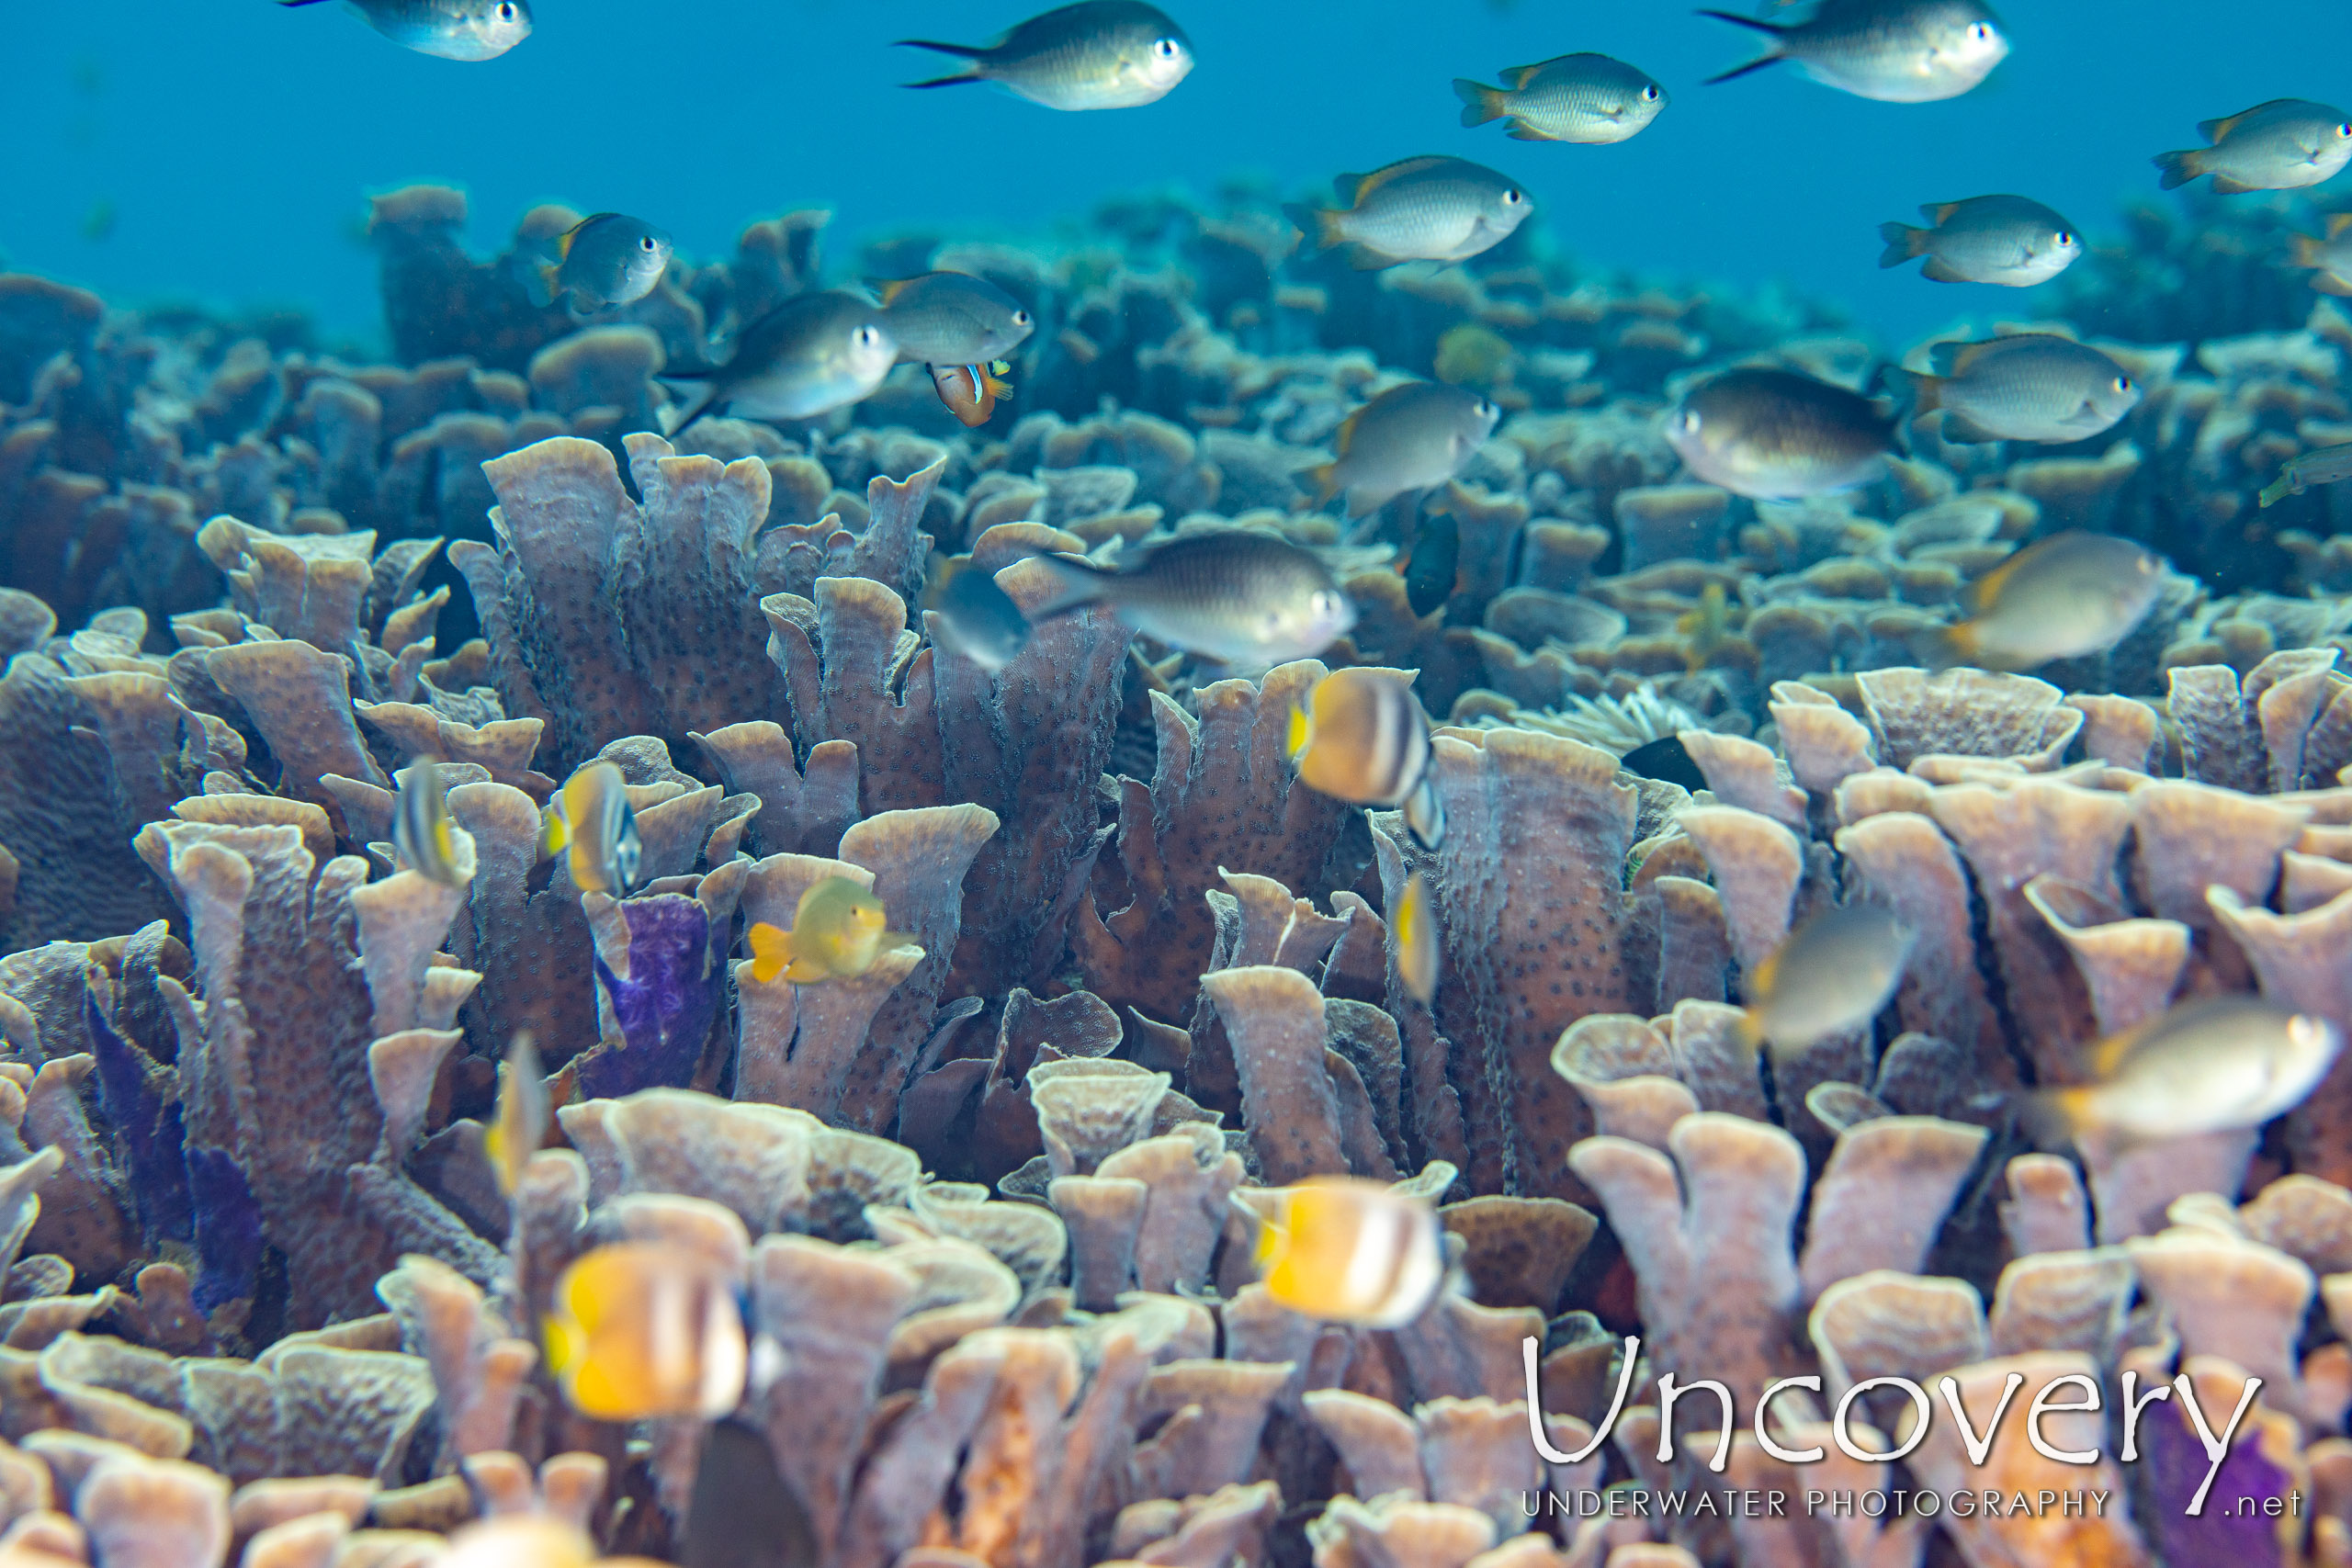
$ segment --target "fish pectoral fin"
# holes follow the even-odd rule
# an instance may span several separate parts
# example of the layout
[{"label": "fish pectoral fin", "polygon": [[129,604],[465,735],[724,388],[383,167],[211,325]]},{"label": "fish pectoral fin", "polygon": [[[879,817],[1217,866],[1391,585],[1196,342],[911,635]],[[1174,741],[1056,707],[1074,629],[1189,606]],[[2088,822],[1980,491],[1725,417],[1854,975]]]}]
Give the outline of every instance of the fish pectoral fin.
[{"label": "fish pectoral fin", "polygon": [[878,941],[876,952],[881,953],[904,948],[912,948],[927,953],[927,948],[918,934],[896,931],[886,930]]}]

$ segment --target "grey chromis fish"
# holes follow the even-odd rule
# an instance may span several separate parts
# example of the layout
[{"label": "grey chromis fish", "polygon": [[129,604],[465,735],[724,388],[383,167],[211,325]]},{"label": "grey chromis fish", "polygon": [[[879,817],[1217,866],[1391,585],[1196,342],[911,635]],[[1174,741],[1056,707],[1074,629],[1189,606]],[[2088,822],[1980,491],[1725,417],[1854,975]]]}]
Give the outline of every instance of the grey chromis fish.
[{"label": "grey chromis fish", "polygon": [[1112,570],[1064,554],[1036,557],[1062,579],[1062,592],[1035,610],[1031,618],[1038,620],[1098,603],[1109,605],[1133,628],[1170,647],[1244,667],[1269,665],[1316,656],[1354,626],[1356,610],[1319,556],[1272,535],[1250,529],[1227,528],[1188,532],[1149,549],[1138,563]]},{"label": "grey chromis fish", "polygon": [[967,46],[921,39],[900,39],[902,45],[965,57],[969,63],[959,73],[907,85],[932,88],[982,82],[994,83],[1030,101],[1061,110],[1109,109],[1147,106],[1164,96],[1183,80],[1195,63],[1189,38],[1164,13],[1140,0],[1080,0],[1019,23],[988,46]]},{"label": "grey chromis fish", "polygon": [[1958,96],[1974,87],[2008,53],[2010,46],[1996,17],[1978,0],[1821,0],[1806,18],[1793,23],[1773,23],[1717,10],[1700,14],[1767,34],[1774,40],[1770,53],[1709,80],[1721,83],[1785,60],[1825,85],[1872,100],[1905,103],[1936,101]]},{"label": "grey chromis fish", "polygon": [[470,867],[460,865],[453,826],[447,808],[446,785],[435,760],[421,756],[402,772],[395,805],[392,841],[401,863],[430,880],[449,886],[464,886],[470,879]]},{"label": "grey chromis fish", "polygon": [[2336,483],[2352,477],[2352,443],[2320,448],[2300,454],[2286,463],[2276,479],[2259,492],[2259,505],[2266,509],[2289,496],[2302,493],[2309,486]]},{"label": "grey chromis fish", "polygon": [[1598,144],[1623,141],[1645,129],[1667,105],[1667,95],[1658,84],[1638,69],[1603,54],[1583,51],[1503,71],[1504,86],[1495,87],[1458,77],[1452,85],[1464,105],[1460,119],[1465,128],[1508,118],[1511,139]]},{"label": "grey chromis fish", "polygon": [[1875,904],[1855,903],[1826,908],[1794,929],[1770,957],[1750,971],[1744,981],[1746,1032],[1783,1051],[1799,1051],[1823,1039],[1866,1026],[1893,995],[1903,976],[1915,936],[1886,909]]},{"label": "grey chromis fish", "polygon": [[561,786],[545,813],[540,843],[542,858],[565,853],[572,883],[581,891],[598,891],[618,897],[638,880],[642,847],[622,773],[616,765],[602,760],[582,764]]},{"label": "grey chromis fish", "polygon": [[1850,488],[1879,477],[1894,445],[1895,423],[1892,412],[1878,402],[1840,386],[1796,373],[1770,367],[1739,367],[1721,373],[1690,389],[1667,417],[1666,436],[1694,477],[1754,499],[1796,499]]},{"label": "grey chromis fish", "polygon": [[1490,249],[1518,230],[1533,206],[1522,189],[1499,173],[1463,159],[1430,155],[1405,159],[1367,175],[1341,174],[1334,183],[1339,205],[1330,209],[1294,204],[1283,209],[1313,250],[1340,252],[1357,270],[1377,270],[1408,261],[1460,262]]},{"label": "grey chromis fish", "polygon": [[934,580],[929,607],[935,618],[929,627],[936,644],[992,673],[1004,668],[1029,643],[1030,624],[1017,604],[995,581],[994,573],[974,565],[969,555],[950,558]]},{"label": "grey chromis fish", "polygon": [[2042,1117],[2076,1135],[2092,1131],[2126,1145],[2226,1130],[2255,1128],[2299,1105],[2323,1079],[2342,1046],[2339,1032],[2321,1017],[2291,1011],[2257,998],[2238,994],[2183,1003],[2093,1047],[2086,1062],[2090,1082],[2047,1090],[2038,1099]]},{"label": "grey chromis fish", "polygon": [[2225,194],[2309,186],[2334,177],[2352,157],[2352,121],[2339,108],[2306,100],[2270,100],[2234,116],[2201,122],[2198,129],[2210,146],[2157,154],[2154,161],[2161,171],[2161,188],[2172,189],[2210,173],[2215,191]]},{"label": "grey chromis fish", "polygon": [[1910,391],[1912,415],[1943,410],[1941,434],[1946,441],[1973,445],[2007,439],[2062,444],[2087,439],[2111,427],[2139,402],[2142,390],[2121,366],[2092,347],[2055,333],[2015,333],[1978,343],[1939,343],[1930,348],[1931,375],[1898,370],[1890,373]]},{"label": "grey chromis fish", "polygon": [[1455,477],[1492,434],[1501,415],[1498,404],[1468,389],[1437,383],[1414,381],[1391,388],[1351,413],[1337,431],[1333,461],[1303,471],[1316,487],[1317,507],[1345,491],[1350,516],[1364,516],[1402,492],[1440,485]]},{"label": "grey chromis fish", "polygon": [[2298,233],[2290,236],[2290,266],[2312,270],[2312,287],[2319,292],[2338,296],[2352,296],[2352,213],[2338,212],[2326,216],[2324,238]]},{"label": "grey chromis fish", "polygon": [[1035,319],[1017,300],[983,278],[953,272],[934,272],[906,279],[879,285],[884,326],[896,343],[899,360],[938,366],[983,364],[1005,357],[1035,331]]},{"label": "grey chromis fish", "polygon": [[2082,243],[2070,223],[2052,209],[2020,196],[1993,195],[1922,207],[1930,227],[1919,228],[1897,222],[1883,223],[1880,232],[1887,245],[1879,261],[1882,268],[1894,267],[1915,257],[1927,257],[1922,275],[1939,282],[1973,282],[2021,288],[2041,284],[2063,271],[2082,254]]},{"label": "grey chromis fish", "polygon": [[1972,664],[1989,669],[2024,671],[2058,659],[2081,657],[2106,649],[2128,635],[2151,610],[2162,587],[2164,561],[2132,540],[2112,536],[2070,531],[2050,536],[2018,551],[1971,586],[1968,618],[1935,632],[1926,656],[1935,665]]},{"label": "grey chromis fish", "polygon": [[702,382],[703,395],[671,429],[673,434],[702,418],[729,412],[758,419],[789,421],[812,419],[867,397],[879,386],[898,359],[897,346],[875,305],[843,290],[800,294],[744,328],[726,366],[701,372],[664,371],[662,380]]},{"label": "grey chromis fish", "polygon": [[1403,808],[1408,829],[1424,847],[1435,849],[1443,838],[1444,817],[1429,773],[1431,752],[1430,722],[1403,674],[1351,666],[1332,672],[1319,680],[1290,716],[1286,746],[1302,781],[1319,793],[1352,805]]},{"label": "grey chromis fish", "polygon": [[615,213],[600,213],[587,218],[546,245],[547,259],[534,270],[529,280],[534,303],[545,306],[568,294],[581,310],[592,311],[627,305],[647,297],[660,281],[673,252],[670,235],[642,220]]},{"label": "grey chromis fish", "polygon": [[[529,0],[345,0],[345,7],[387,39],[418,52],[454,61],[481,62],[499,57],[531,35],[533,21]],[[279,5],[295,7],[324,3],[321,0],[278,0]]]}]

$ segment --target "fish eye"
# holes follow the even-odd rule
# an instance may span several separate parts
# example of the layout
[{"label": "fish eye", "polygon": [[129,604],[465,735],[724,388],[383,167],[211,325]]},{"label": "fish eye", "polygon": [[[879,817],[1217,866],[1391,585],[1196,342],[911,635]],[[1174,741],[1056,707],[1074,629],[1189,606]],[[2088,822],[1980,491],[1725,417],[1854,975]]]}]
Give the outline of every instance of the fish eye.
[{"label": "fish eye", "polygon": [[1973,40],[1980,42],[1989,41],[1993,36],[1993,29],[1988,23],[1981,21],[1972,25],[1968,34]]},{"label": "fish eye", "polygon": [[1694,434],[1700,429],[1702,422],[1700,413],[1692,409],[1686,408],[1679,412],[1675,419],[1675,428],[1684,434]]},{"label": "fish eye", "polygon": [[1029,312],[1024,310],[1016,310],[1012,314],[1012,320],[1016,326],[1030,326],[1033,319]]},{"label": "fish eye", "polygon": [[1516,187],[1510,187],[1506,189],[1502,196],[1503,204],[1507,206],[1516,206],[1524,202],[1525,198],[1522,192]]},{"label": "fish eye", "polygon": [[1154,51],[1158,58],[1164,61],[1171,61],[1177,58],[1182,48],[1174,39],[1163,37],[1154,42]]},{"label": "fish eye", "polygon": [[659,248],[658,243],[654,237],[648,235],[640,238],[640,248],[650,254],[657,252]]},{"label": "fish eye", "polygon": [[2340,139],[2352,139],[2352,122],[2346,122],[2337,124],[2335,130],[2335,134]]},{"label": "fish eye", "polygon": [[2132,383],[2127,376],[2117,376],[2112,382],[2113,389],[2120,394],[2128,393],[2132,389]]},{"label": "fish eye", "polygon": [[517,9],[511,0],[503,0],[496,9],[496,17],[500,22],[512,23],[517,19]]},{"label": "fish eye", "polygon": [[856,345],[862,348],[875,348],[880,345],[880,333],[877,328],[869,324],[862,326],[855,331],[854,339]]},{"label": "fish eye", "polygon": [[2069,231],[2061,230],[2054,235],[2054,244],[2060,248],[2069,248],[2076,243],[2075,236]]}]

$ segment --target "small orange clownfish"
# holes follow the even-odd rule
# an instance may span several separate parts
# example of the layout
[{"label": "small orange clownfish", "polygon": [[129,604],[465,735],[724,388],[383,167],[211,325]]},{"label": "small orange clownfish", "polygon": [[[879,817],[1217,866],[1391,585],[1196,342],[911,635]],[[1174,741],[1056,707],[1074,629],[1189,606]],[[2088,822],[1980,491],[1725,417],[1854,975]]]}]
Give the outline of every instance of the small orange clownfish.
[{"label": "small orange clownfish", "polygon": [[1003,360],[982,364],[930,366],[935,388],[944,405],[967,427],[978,427],[991,417],[999,399],[1011,395],[1012,385],[1002,378],[1011,368]]}]

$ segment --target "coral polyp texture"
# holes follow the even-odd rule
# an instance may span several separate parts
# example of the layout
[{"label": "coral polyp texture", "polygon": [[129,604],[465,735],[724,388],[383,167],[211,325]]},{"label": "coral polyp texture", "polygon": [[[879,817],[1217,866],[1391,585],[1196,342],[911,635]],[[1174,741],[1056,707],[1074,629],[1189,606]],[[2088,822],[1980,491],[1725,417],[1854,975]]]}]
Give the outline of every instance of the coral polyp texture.
[{"label": "coral polyp texture", "polygon": [[[0,1565],[351,1568],[465,1562],[488,1526],[548,1526],[573,1554],[822,1568],[1661,1568],[2352,1563],[2352,1064],[2263,1123],[2119,1133],[2048,1114],[2175,1003],[2251,996],[2352,1031],[2352,583],[2335,491],[2255,501],[2294,455],[2346,438],[2352,321],[2267,293],[2208,321],[2130,282],[2193,242],[2148,220],[2139,253],[2093,257],[2057,301],[2145,390],[2115,427],[2076,446],[1950,443],[1923,417],[1882,477],[1834,497],[1749,502],[1690,477],[1657,419],[1693,372],[1759,363],[1861,386],[1875,355],[1817,308],[1634,286],[1511,244],[1465,268],[1363,275],[1285,257],[1272,209],[1142,203],[1053,248],[897,243],[863,270],[974,272],[1035,316],[996,421],[967,432],[917,367],[814,424],[706,419],[666,436],[661,373],[822,279],[821,214],[787,214],[586,329],[458,244],[462,196],[417,187],[375,204],[391,364],[358,364],[193,312],[147,319],[30,276],[0,285]],[[1357,616],[1318,659],[1243,669],[1136,637],[1108,604],[1057,615],[1054,563],[1220,525],[1324,551]],[[737,1403],[597,1419],[548,1321],[578,1314],[571,1264],[622,1241],[694,1259],[751,1348]],[[2109,645],[2018,673],[1931,658],[2020,547],[2070,529],[2125,536],[2164,560],[2148,612]],[[1328,1176],[1374,1182],[1442,1225],[1443,1282],[1401,1324],[1320,1312],[1260,1269],[1273,1190]],[[1427,770],[1443,835],[1316,793],[1291,764],[1291,715],[1332,669],[1387,669],[1436,718]],[[1436,374],[1495,399],[1504,421],[1452,480],[1350,525],[1306,503],[1343,419],[1388,386]],[[1900,920],[1909,962],[1877,1015],[1764,1045],[1756,1021],[1782,945],[1823,911],[1865,902]],[[2109,1417],[2014,1410],[1984,1443],[1883,1380],[1949,1384],[1982,1422],[2009,1379],[2177,1386],[2119,1458]],[[591,761],[615,769],[638,836],[636,874],[610,886],[540,843],[560,783]],[[705,1517],[716,1454],[748,1437],[798,1522],[799,1556],[739,1556]],[[888,912],[873,960],[804,982],[759,953],[838,882]],[[1001,668],[942,640],[941,576],[958,555],[1037,620]],[[1737,1500],[1740,1496],[2101,1494],[2100,1507],[1759,1516]],[[1443,957],[1429,1000],[1401,959],[1408,888]],[[1666,1380],[1721,1383],[1742,1427],[1715,1460],[1712,1399],[1661,1404]],[[447,864],[413,863],[407,814],[438,792]],[[550,1112],[522,1128],[510,1048],[531,1041]],[[2224,1413],[2262,1382],[2217,1450],[2185,1410]],[[538,210],[516,250],[578,216]]]}]

